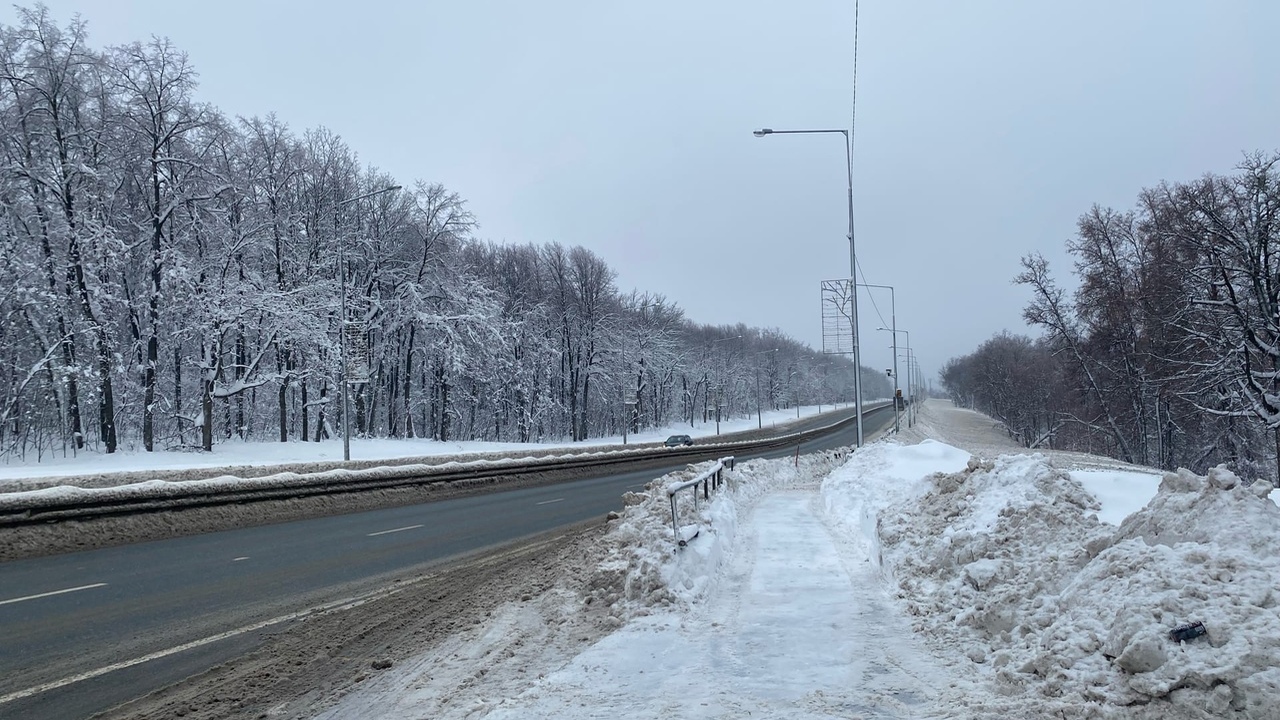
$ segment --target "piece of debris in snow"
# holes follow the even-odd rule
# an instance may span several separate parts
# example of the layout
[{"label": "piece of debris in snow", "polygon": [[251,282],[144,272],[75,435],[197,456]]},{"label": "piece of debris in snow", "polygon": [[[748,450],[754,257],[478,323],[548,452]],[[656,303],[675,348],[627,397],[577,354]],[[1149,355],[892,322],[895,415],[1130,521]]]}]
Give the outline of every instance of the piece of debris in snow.
[{"label": "piece of debris in snow", "polygon": [[1170,635],[1171,639],[1177,642],[1183,642],[1206,634],[1207,631],[1204,626],[1203,622],[1197,622],[1181,625],[1171,630]]}]

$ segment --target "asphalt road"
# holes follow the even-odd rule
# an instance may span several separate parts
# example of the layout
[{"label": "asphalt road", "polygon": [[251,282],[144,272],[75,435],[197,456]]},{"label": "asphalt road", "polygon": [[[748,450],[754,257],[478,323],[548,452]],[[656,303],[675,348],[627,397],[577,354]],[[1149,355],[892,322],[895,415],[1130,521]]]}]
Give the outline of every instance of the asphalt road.
[{"label": "asphalt road", "polygon": [[[197,535],[105,549],[0,563],[0,718],[83,718],[242,654],[262,631],[253,627],[304,609],[352,595],[460,555],[597,517],[621,507],[620,495],[687,463],[540,487],[519,489],[423,504]],[[799,445],[802,454],[852,445],[857,431],[852,423],[837,433]],[[864,417],[864,433],[868,438],[894,421],[891,407],[870,410]],[[797,423],[797,427],[815,427],[852,414],[847,411]],[[760,457],[788,457],[796,451],[792,446],[756,455]],[[173,649],[239,630],[244,631],[174,653]],[[135,662],[154,653],[161,656],[145,662]]]}]

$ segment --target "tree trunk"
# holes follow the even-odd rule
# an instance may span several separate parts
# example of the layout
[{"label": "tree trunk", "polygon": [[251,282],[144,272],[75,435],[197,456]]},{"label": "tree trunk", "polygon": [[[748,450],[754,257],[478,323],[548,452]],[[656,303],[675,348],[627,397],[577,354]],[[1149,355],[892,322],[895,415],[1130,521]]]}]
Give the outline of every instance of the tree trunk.
[{"label": "tree trunk", "polygon": [[327,402],[328,390],[327,383],[322,383],[320,391],[320,402],[318,410],[316,426],[314,438],[315,442],[319,442],[323,439],[328,439],[329,435],[326,428],[327,406]]},{"label": "tree trunk", "polygon": [[413,356],[416,331],[416,324],[411,324],[409,330],[403,381],[403,396],[405,419],[405,436],[409,438],[415,438],[415,430],[413,420],[411,393],[413,370]]},{"label": "tree trunk", "polygon": [[214,371],[212,367],[213,359],[206,348],[204,367],[201,368],[201,446],[207,452],[211,452],[213,437],[212,423],[213,403]]},{"label": "tree trunk", "polygon": [[163,225],[161,214],[161,196],[158,147],[151,155],[153,205],[152,220],[150,271],[151,289],[148,305],[149,333],[147,343],[143,382],[144,389],[143,410],[143,444],[146,451],[154,451],[154,410],[156,399],[156,390],[159,341],[159,306],[162,289],[163,263],[162,249]]},{"label": "tree trunk", "polygon": [[176,434],[179,444],[185,445],[184,431],[182,425],[182,388],[181,353],[180,347],[175,345],[173,352],[174,382],[174,411],[176,419]]},{"label": "tree trunk", "polygon": [[310,439],[309,427],[308,385],[305,377],[300,381],[301,421],[301,429],[300,438],[304,443]]},{"label": "tree trunk", "polygon": [[289,383],[289,363],[288,352],[285,348],[285,344],[277,341],[276,350],[277,370],[281,377],[277,398],[278,430],[280,443],[288,442],[287,407],[287,394]]}]

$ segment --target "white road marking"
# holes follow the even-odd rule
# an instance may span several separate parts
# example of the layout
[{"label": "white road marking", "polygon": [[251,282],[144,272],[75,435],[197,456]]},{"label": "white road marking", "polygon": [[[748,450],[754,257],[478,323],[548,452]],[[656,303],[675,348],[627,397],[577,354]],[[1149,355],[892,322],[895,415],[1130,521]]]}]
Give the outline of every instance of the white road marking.
[{"label": "white road marking", "polygon": [[135,658],[0,696],[0,705],[36,695],[134,666],[275,625],[303,618],[313,614],[353,608],[373,600],[394,595],[436,576],[429,573],[406,585],[390,589],[382,589],[360,596],[331,602],[313,608],[284,615],[247,626],[224,632]]},{"label": "white road marking", "polygon": [[555,503],[560,502],[564,500],[564,498],[556,498],[558,499],[549,500],[536,503],[534,504],[539,505],[543,505]]},{"label": "white road marking", "polygon": [[370,537],[382,535],[420,528],[424,527],[423,523],[415,525],[398,528],[370,533],[367,535]]},{"label": "white road marking", "polygon": [[243,561],[249,559],[249,556],[242,556],[238,557],[232,559],[233,562]]},{"label": "white road marking", "polygon": [[105,586],[108,583],[95,583],[87,585],[20,597],[0,601],[0,605],[16,603],[41,598],[91,589]]}]

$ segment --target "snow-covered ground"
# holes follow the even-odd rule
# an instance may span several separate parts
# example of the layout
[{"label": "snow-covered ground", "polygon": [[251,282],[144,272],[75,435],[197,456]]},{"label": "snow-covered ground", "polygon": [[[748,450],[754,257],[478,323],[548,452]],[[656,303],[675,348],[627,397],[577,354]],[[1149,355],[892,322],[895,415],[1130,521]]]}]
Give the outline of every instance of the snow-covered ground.
[{"label": "snow-covered ground", "polygon": [[[217,443],[210,453],[178,450],[160,450],[150,453],[135,449],[108,455],[90,450],[23,458],[11,455],[0,456],[0,489],[6,481],[42,477],[64,477],[77,475],[150,471],[164,471],[243,466],[268,466],[340,461],[343,455],[342,439],[331,439],[321,442],[255,442],[229,441]],[[353,438],[351,442],[352,461],[379,460],[566,448],[580,449],[623,444],[620,436],[593,438],[585,442],[556,441],[540,443],[445,442],[422,439]],[[660,442],[671,434],[686,434],[696,438],[708,438],[717,435],[717,423],[697,423],[695,427],[685,423],[643,431],[626,437],[629,444]],[[760,418],[738,418],[721,422],[718,429],[721,434],[754,430],[762,423],[765,428],[781,425],[797,420],[797,410],[793,409],[764,412]],[[799,416],[807,417],[832,410],[832,405],[800,407]]]},{"label": "snow-covered ground", "polygon": [[[687,492],[679,501],[681,529],[698,529],[698,535],[681,551],[674,544],[666,485],[692,475],[700,468],[651,482],[643,493],[627,494],[625,511],[607,534],[580,605],[604,608],[618,628],[575,656],[527,654],[518,668],[525,682],[491,678],[477,684],[451,666],[465,640],[434,651],[367,684],[321,716],[327,719],[446,717],[537,718],[583,718],[860,717],[945,718],[940,700],[963,686],[920,645],[906,620],[892,611],[893,591],[859,545],[849,542],[824,509],[818,479],[844,464],[842,453],[781,461],[752,461],[738,465],[720,494],[695,509]],[[919,469],[948,470],[964,467],[968,454],[950,450],[915,454],[907,476]],[[484,645],[491,632],[477,629],[471,636]],[[513,672],[502,662],[494,674]],[[511,647],[490,654],[504,659]],[[901,479],[888,467],[885,478]]]},{"label": "snow-covered ground", "polygon": [[[579,591],[557,586],[554,599],[522,598],[481,626],[365,682],[324,713],[322,718],[681,718],[776,717],[803,718],[1280,718],[1280,509],[1266,498],[1270,485],[1243,486],[1230,472],[1164,474],[1081,455],[1023,454],[1003,444],[988,421],[931,401],[910,433],[868,446],[846,458],[828,455],[741,464],[711,503],[680,502],[680,526],[700,532],[683,550],[674,547],[666,486],[698,469],[659,479],[624,498],[626,509],[590,553],[593,570]],[[582,649],[544,640],[549,628],[572,626],[590,613],[599,636]],[[1176,625],[1203,621],[1207,635],[1178,644],[1167,635]]]}]

